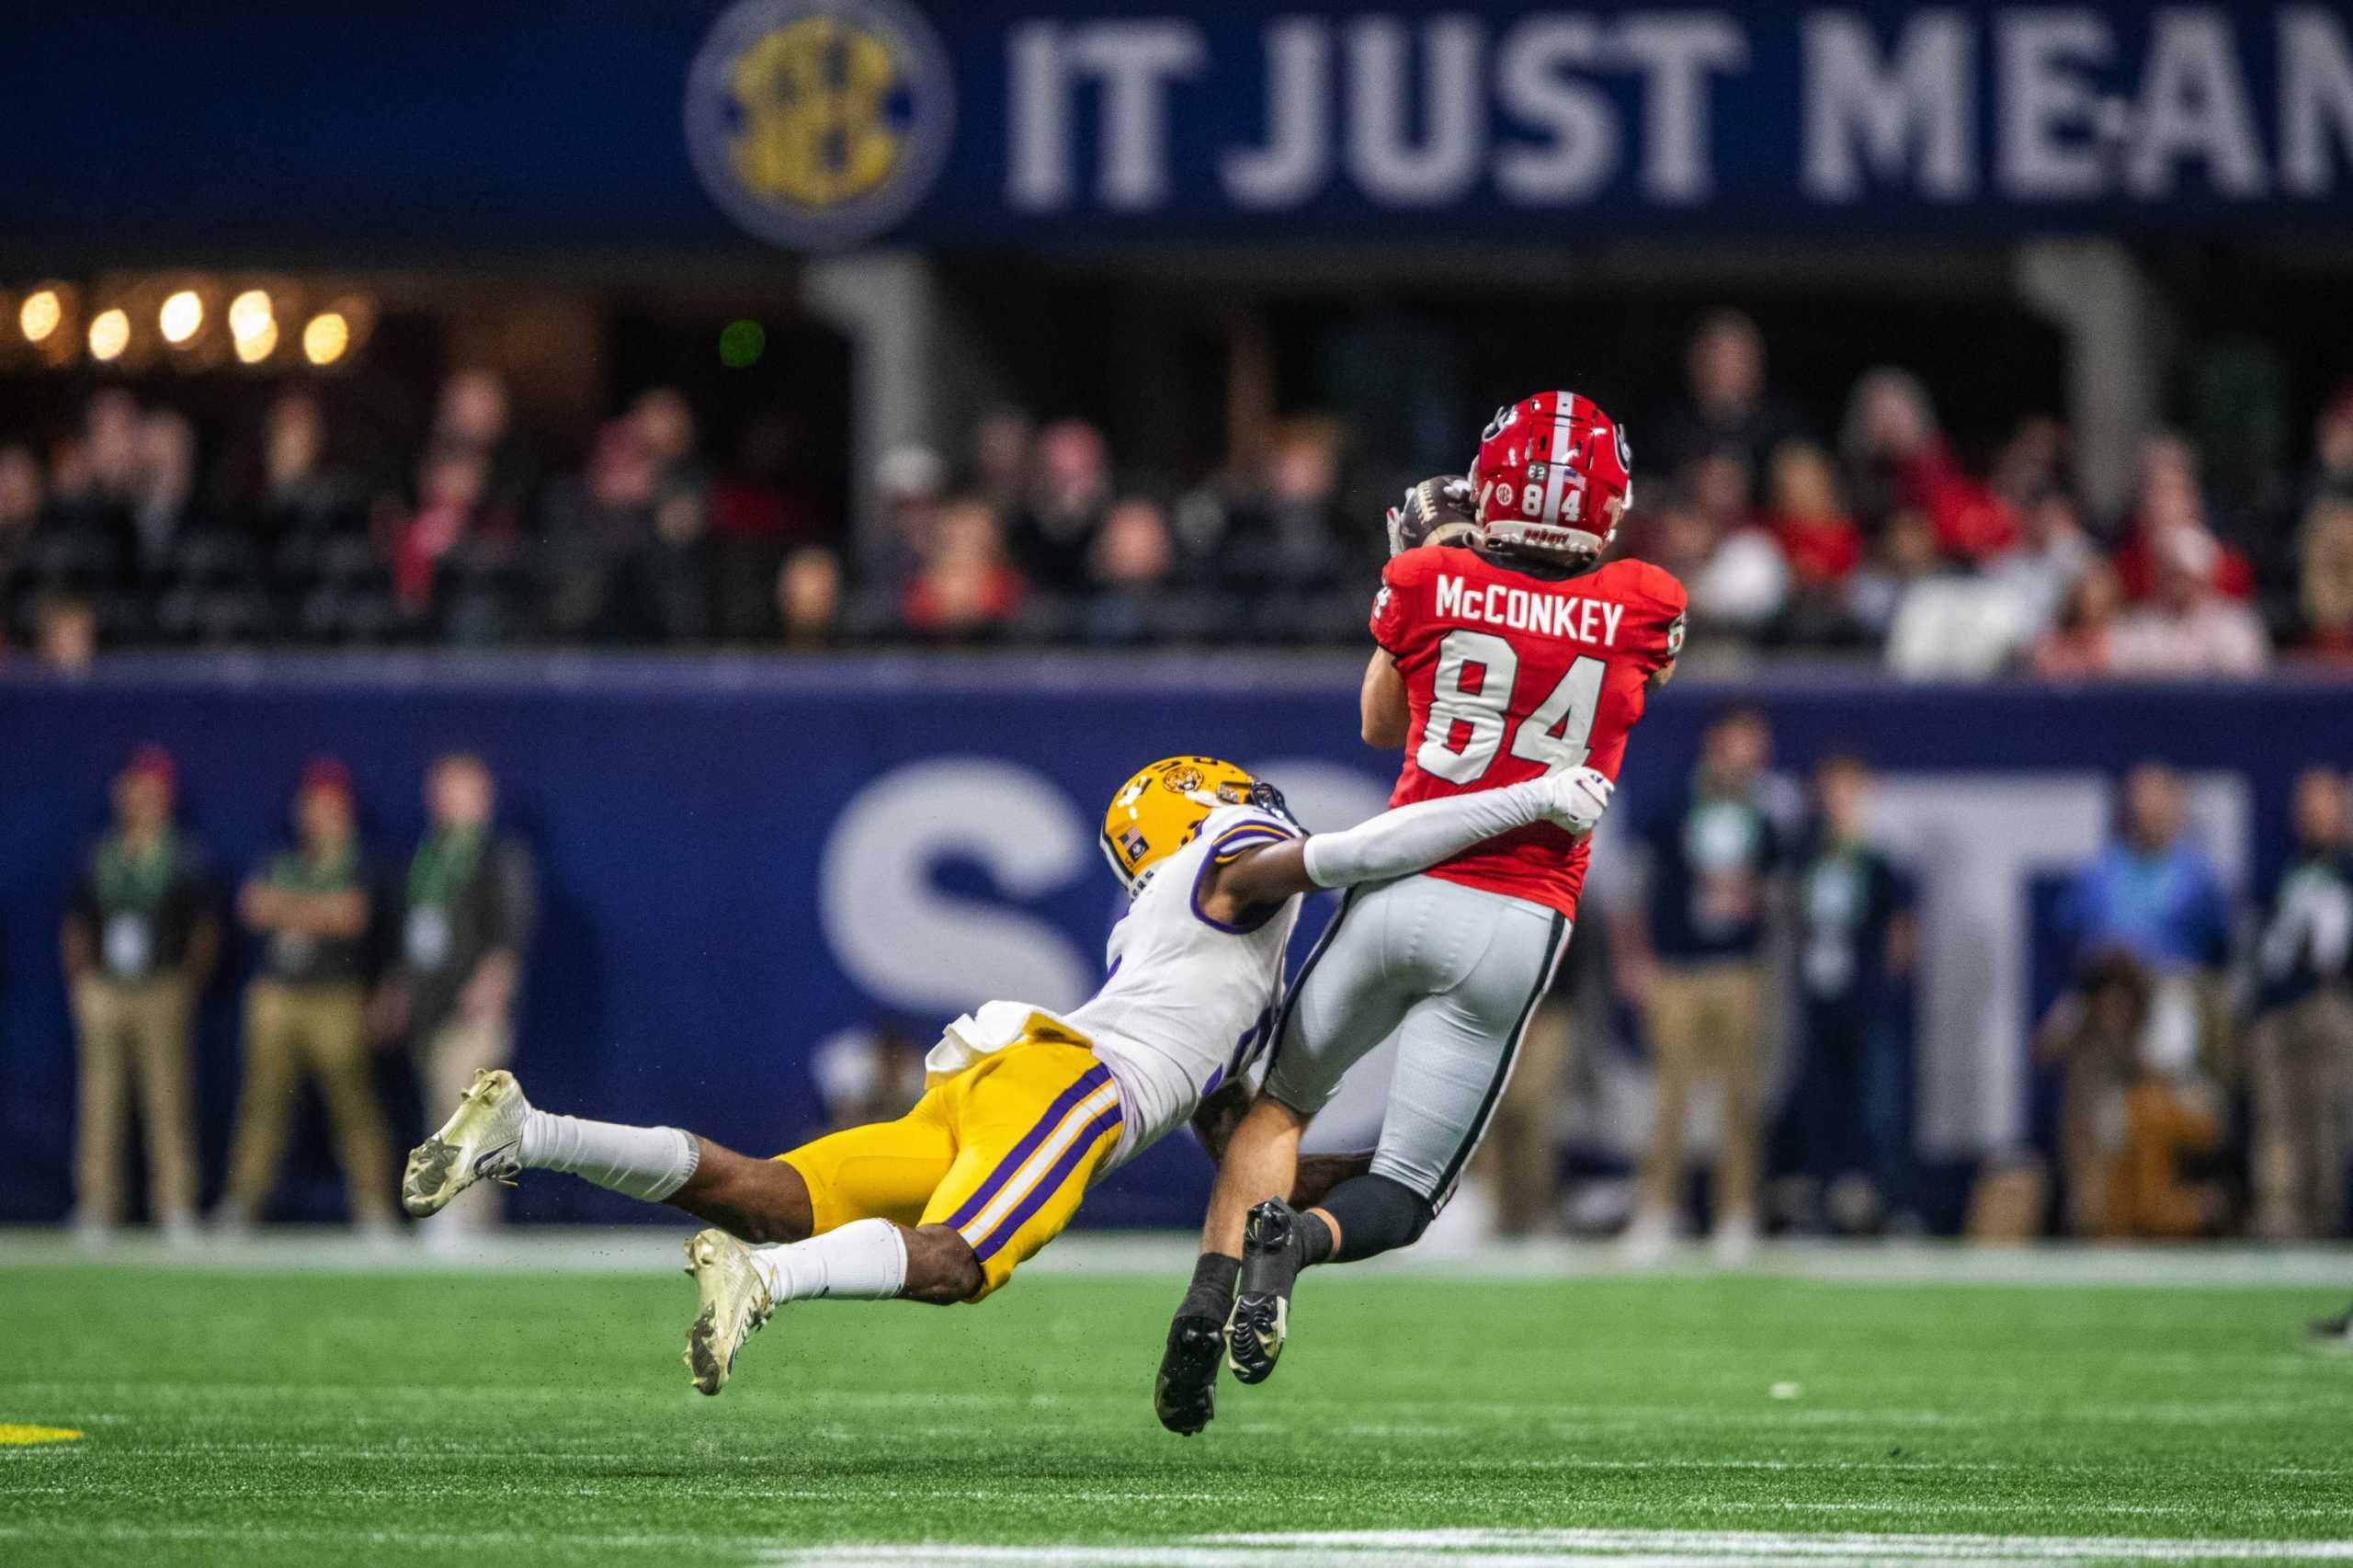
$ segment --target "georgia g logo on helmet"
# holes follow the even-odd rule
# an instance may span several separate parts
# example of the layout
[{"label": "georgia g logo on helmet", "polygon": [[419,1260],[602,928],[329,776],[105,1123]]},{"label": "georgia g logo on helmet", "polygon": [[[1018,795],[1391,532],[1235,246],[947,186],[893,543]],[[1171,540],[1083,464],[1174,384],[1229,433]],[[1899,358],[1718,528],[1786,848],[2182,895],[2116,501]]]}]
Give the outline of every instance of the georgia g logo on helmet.
[{"label": "georgia g logo on helmet", "polygon": [[1631,449],[1623,428],[1590,400],[1566,391],[1534,394],[1499,411],[1486,427],[1472,471],[1481,531],[1493,545],[1506,550],[1574,560],[1591,559],[1607,548],[1631,500]]}]

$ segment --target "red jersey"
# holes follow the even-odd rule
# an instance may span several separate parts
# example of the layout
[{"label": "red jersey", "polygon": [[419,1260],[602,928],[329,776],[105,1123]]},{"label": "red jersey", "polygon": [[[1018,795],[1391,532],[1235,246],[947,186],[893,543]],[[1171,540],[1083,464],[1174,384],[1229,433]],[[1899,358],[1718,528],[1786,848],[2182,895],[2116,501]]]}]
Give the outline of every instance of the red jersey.
[{"label": "red jersey", "polygon": [[[1563,767],[1588,766],[1616,780],[1630,732],[1643,711],[1647,679],[1678,656],[1685,631],[1686,595],[1673,575],[1646,562],[1624,559],[1565,579],[1538,574],[1472,549],[1433,546],[1406,551],[1389,561],[1370,620],[1374,640],[1393,656],[1405,683],[1411,716],[1404,767],[1391,806],[1521,782]],[[1550,823],[1505,834],[1426,873],[1430,876],[1540,903],[1574,916],[1589,848]]]}]

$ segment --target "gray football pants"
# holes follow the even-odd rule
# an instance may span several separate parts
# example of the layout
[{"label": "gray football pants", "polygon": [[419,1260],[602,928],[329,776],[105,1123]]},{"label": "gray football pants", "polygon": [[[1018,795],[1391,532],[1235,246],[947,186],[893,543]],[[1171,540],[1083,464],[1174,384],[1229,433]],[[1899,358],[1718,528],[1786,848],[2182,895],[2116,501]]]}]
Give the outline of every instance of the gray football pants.
[{"label": "gray football pants", "polygon": [[1438,1207],[1449,1198],[1502,1097],[1530,1013],[1547,990],[1566,941],[1570,924],[1560,913],[1529,902],[1418,875],[1351,891],[1317,944],[1281,1008],[1264,1093],[1309,1117],[1326,1106],[1348,1068],[1392,1034],[1400,1045],[1372,1172],[1405,1186]]}]

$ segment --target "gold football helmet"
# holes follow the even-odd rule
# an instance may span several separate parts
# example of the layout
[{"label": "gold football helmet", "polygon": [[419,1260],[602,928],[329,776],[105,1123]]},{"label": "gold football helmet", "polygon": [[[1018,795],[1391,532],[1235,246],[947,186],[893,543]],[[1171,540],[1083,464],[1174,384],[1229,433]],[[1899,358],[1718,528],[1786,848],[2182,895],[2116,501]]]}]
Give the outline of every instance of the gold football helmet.
[{"label": "gold football helmet", "polygon": [[1223,806],[1251,804],[1290,820],[1280,792],[1233,764],[1205,756],[1176,756],[1155,761],[1131,777],[1115,794],[1106,812],[1100,841],[1105,856],[1131,897],[1142,888],[1153,867],[1193,840],[1205,818]]}]

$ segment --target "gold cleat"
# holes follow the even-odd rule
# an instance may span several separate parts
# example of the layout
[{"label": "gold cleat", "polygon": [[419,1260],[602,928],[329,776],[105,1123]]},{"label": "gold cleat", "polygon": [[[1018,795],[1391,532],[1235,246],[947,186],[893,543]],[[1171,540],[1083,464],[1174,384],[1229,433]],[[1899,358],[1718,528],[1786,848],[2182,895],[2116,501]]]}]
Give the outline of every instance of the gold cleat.
[{"label": "gold cleat", "polygon": [[686,1272],[697,1281],[699,1312],[688,1332],[684,1358],[695,1386],[707,1396],[722,1392],[731,1375],[733,1359],[746,1339],[767,1323],[775,1309],[767,1286],[747,1248],[733,1236],[718,1229],[705,1229],[686,1242]]},{"label": "gold cleat", "polygon": [[464,1190],[481,1181],[491,1180],[512,1186],[522,1168],[519,1159],[522,1128],[530,1108],[513,1074],[504,1070],[478,1071],[473,1083],[438,1131],[410,1152],[402,1184],[402,1203],[411,1214],[422,1219],[436,1214]]}]

